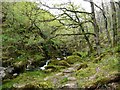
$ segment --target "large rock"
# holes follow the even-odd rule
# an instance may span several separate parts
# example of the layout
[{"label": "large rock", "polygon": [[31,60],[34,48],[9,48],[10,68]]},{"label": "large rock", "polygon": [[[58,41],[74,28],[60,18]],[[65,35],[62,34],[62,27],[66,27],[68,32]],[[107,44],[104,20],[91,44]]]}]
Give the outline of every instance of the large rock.
[{"label": "large rock", "polygon": [[7,68],[1,67],[0,68],[0,79],[4,78],[6,76],[5,69]]},{"label": "large rock", "polygon": [[13,65],[13,66],[15,69],[15,73],[19,73],[24,72],[27,66],[27,62],[23,61],[18,61],[20,62],[15,62]]},{"label": "large rock", "polygon": [[73,64],[77,62],[83,62],[81,58],[82,57],[80,57],[76,55],[71,55],[73,56],[68,56],[66,60],[69,64]]},{"label": "large rock", "polygon": [[14,72],[14,67],[13,67],[7,66],[9,67],[4,68],[6,67],[0,67],[0,78],[5,79],[7,78],[11,78],[13,76]]},{"label": "large rock", "polygon": [[56,65],[68,67],[71,65],[64,60],[51,60],[50,63],[50,65]]}]

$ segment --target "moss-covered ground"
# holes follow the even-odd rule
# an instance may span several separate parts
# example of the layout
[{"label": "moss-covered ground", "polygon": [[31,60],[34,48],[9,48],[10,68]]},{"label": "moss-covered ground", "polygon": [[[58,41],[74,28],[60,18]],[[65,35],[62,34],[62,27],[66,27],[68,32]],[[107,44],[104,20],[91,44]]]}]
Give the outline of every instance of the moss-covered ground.
[{"label": "moss-covered ground", "polygon": [[[72,89],[73,87],[74,89],[74,83],[77,84],[77,88],[89,88],[95,86],[93,87],[99,88],[104,86],[109,87],[109,81],[111,84],[111,79],[115,77],[119,72],[120,66],[119,68],[120,63],[119,59],[119,52],[115,52],[113,53],[109,52],[105,52],[104,55],[103,55],[99,57],[92,57],[94,56],[88,57],[84,57],[82,58],[78,56],[72,55],[73,56],[68,56],[66,60],[62,60],[58,61],[54,60],[51,60],[46,68],[46,70],[42,71],[43,70],[26,71],[15,78],[11,79],[5,79],[3,82],[2,88],[3,90],[7,88],[21,88],[33,86],[37,88],[58,88],[63,87],[66,85],[73,85]],[[117,84],[115,88],[119,90],[120,84]],[[120,81],[119,79],[118,81]]]}]

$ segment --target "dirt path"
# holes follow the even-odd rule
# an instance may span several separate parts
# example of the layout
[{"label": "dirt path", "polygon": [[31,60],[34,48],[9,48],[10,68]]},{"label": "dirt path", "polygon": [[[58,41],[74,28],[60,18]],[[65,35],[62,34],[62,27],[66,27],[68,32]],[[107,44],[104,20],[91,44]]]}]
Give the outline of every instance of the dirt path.
[{"label": "dirt path", "polygon": [[60,88],[58,87],[62,88],[60,87],[65,88],[78,88],[77,84],[77,80],[75,76],[74,77],[74,73],[80,65],[81,64],[75,64],[70,67],[66,69],[61,70],[60,72],[55,74],[56,75],[46,77],[44,80],[47,81],[48,80],[52,81],[55,86],[55,87]]},{"label": "dirt path", "polygon": [[[53,75],[54,76],[49,76],[43,79],[46,81],[50,81],[54,84],[55,88],[74,88],[78,89],[79,88],[78,84],[78,80],[75,74],[75,73],[80,65],[81,64],[74,64],[70,67],[62,70],[60,72]],[[87,80],[90,82],[90,81],[94,81],[96,78],[97,71],[98,73],[101,69],[103,72],[106,72],[100,68],[98,69],[100,70],[96,70],[96,74],[95,74],[91,76],[89,76]],[[114,90],[118,85],[117,84],[115,85],[117,86],[110,84],[115,82],[114,81],[110,83],[109,84],[111,85],[109,85],[104,88],[108,88],[105,90],[109,90],[110,87],[110,90]],[[102,88],[104,85],[98,86],[99,84],[99,82],[96,82],[95,87],[94,85],[90,87],[85,87],[89,89],[90,88],[91,89],[92,87],[92,90],[95,90],[95,88]],[[112,75],[109,76],[109,74],[107,74],[105,73],[104,75],[110,77],[110,78],[111,81],[111,77],[110,76]],[[105,83],[108,82],[107,80]],[[114,80],[114,78],[112,79]],[[85,90],[87,90],[86,88]],[[101,90],[103,89],[99,89]]]}]

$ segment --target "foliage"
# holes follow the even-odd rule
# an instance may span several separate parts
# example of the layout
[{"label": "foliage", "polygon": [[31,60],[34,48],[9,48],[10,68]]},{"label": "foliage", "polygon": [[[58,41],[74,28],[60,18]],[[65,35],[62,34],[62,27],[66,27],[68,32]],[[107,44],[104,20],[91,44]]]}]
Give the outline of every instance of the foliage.
[{"label": "foliage", "polygon": [[[52,40],[45,40],[45,38],[39,33],[41,33],[46,37],[49,39],[50,38],[55,35],[54,34],[54,27],[60,26],[60,24],[57,20],[49,22],[43,22],[46,20],[54,18],[54,16],[49,12],[38,8],[37,4],[36,3],[28,2],[15,2],[11,3],[7,2],[3,2],[3,18],[5,18],[4,22],[3,23],[3,32],[2,36],[3,44],[3,57],[12,58],[15,60],[13,61],[17,61],[21,60],[26,61],[30,59],[33,59],[38,61],[46,57],[46,53],[50,56],[55,54],[53,53],[55,50],[52,52],[51,53],[52,49],[53,51],[54,47],[57,48],[57,44],[51,44]],[[42,46],[38,44],[42,42],[44,42],[44,45]],[[35,26],[36,24],[37,26],[37,27]],[[51,52],[49,54],[48,52]],[[7,66],[6,64],[5,66]]]}]

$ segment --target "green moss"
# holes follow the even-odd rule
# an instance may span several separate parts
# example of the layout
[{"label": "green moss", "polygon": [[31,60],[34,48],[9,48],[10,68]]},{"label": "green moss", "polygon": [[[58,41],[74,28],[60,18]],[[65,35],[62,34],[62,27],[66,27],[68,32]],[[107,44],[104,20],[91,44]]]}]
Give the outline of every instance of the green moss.
[{"label": "green moss", "polygon": [[18,61],[14,63],[13,66],[15,69],[16,70],[20,72],[26,71],[25,70],[25,69],[27,65],[27,61]]},{"label": "green moss", "polygon": [[117,55],[106,55],[100,58],[102,59],[100,61],[96,63],[92,62],[87,62],[87,66],[89,67],[82,69],[84,68],[82,68],[76,72],[76,76],[78,79],[78,86],[81,87],[88,87],[92,85],[92,86],[98,84],[98,83],[102,84],[106,83],[109,79],[109,77],[108,79],[109,75],[116,75],[114,74],[118,72],[118,62],[119,64],[118,59],[116,56]]},{"label": "green moss", "polygon": [[95,68],[84,68],[86,69],[81,69],[76,72],[76,75],[81,78],[87,77],[95,74],[96,72],[95,73]]},{"label": "green moss", "polygon": [[16,67],[21,67],[27,64],[27,62],[23,61],[18,61],[14,63],[13,66]]},{"label": "green moss", "polygon": [[53,87],[53,83],[52,85],[51,83],[47,81],[43,81],[39,82],[32,81],[28,83],[14,84],[13,87],[10,89],[14,90],[18,90],[31,89],[37,90],[42,89],[42,90],[45,89],[52,88]]},{"label": "green moss", "polygon": [[76,69],[79,70],[83,68],[87,68],[88,67],[87,63],[84,63],[80,64],[80,66]]},{"label": "green moss", "polygon": [[73,52],[73,55],[77,55],[81,57],[87,57],[88,53],[86,52]]},{"label": "green moss", "polygon": [[68,56],[66,60],[69,64],[73,64],[77,62],[82,62],[82,60],[79,56],[75,55],[71,55],[73,56]]},{"label": "green moss", "polygon": [[56,66],[52,65],[49,65],[45,67],[47,69],[45,70],[43,71],[47,73],[48,73],[56,71],[58,68]]},{"label": "green moss", "polygon": [[65,77],[59,82],[62,84],[66,83],[68,80],[68,79],[69,78]]},{"label": "green moss", "polygon": [[47,81],[48,82],[43,81],[45,82],[40,82],[39,85],[40,88],[53,88],[53,84]]},{"label": "green moss", "polygon": [[[55,79],[57,84],[55,85],[59,85],[67,82],[68,80],[68,78],[64,78],[63,75],[64,74],[61,74],[58,76],[53,77],[53,75],[55,75],[59,72],[60,74],[61,69],[64,69],[73,65],[70,64],[76,64],[76,63],[80,66],[76,66],[75,69],[77,69],[75,73],[72,74],[71,75],[75,74],[74,75],[74,77],[77,78],[77,82],[79,87],[82,88],[87,86],[88,87],[92,85],[96,85],[98,83],[103,84],[108,81],[108,77],[109,75],[113,75],[118,72],[119,66],[119,58],[117,54],[116,53],[114,54],[107,54],[104,56],[100,58],[102,59],[98,62],[95,63],[91,61],[93,60],[94,62],[95,58],[95,57],[90,58],[89,62],[85,62],[87,61],[85,59],[89,59],[87,58],[89,57],[85,58],[84,59],[84,62],[82,58],[76,55],[68,56],[66,60],[51,60],[48,65],[47,67],[46,65],[46,70],[44,71],[40,71],[26,72],[13,79],[9,80],[3,81],[3,88],[9,88],[13,86],[13,85],[17,83],[19,86],[19,84],[23,84],[27,86],[28,87],[30,87],[51,88],[55,86],[51,84],[54,82],[52,82],[54,78],[56,78],[58,79]],[[19,60],[13,64],[17,65],[15,66],[19,65],[18,66],[23,64],[27,62],[22,62],[25,60]],[[50,78],[50,80],[44,82],[44,78],[46,77],[49,76]],[[77,67],[79,68],[76,68]]]},{"label": "green moss", "polygon": [[69,67],[71,65],[64,60],[60,60],[62,61],[59,61],[57,65]]},{"label": "green moss", "polygon": [[45,67],[46,69],[44,72],[48,73],[60,71],[61,69],[65,69],[66,67],[65,66],[53,65],[49,65]]},{"label": "green moss", "polygon": [[57,65],[59,61],[57,60],[51,60],[49,63],[49,65]]},{"label": "green moss", "polygon": [[26,72],[21,74],[17,77],[13,79],[9,80],[11,79],[7,80],[4,80],[3,83],[3,88],[11,88],[15,83],[20,84],[28,84],[26,83],[30,84],[29,83],[34,81],[37,82],[41,82],[45,80],[43,80],[44,78],[45,77],[50,74],[45,75],[47,74],[41,71],[34,71],[32,72]]},{"label": "green moss", "polygon": [[117,88],[116,89],[116,90],[120,90],[120,83]]},{"label": "green moss", "polygon": [[44,68],[46,68],[45,72],[47,73],[61,71],[59,70],[64,69],[71,66],[70,65],[69,63],[68,63],[64,60],[52,60],[48,63],[50,64]]},{"label": "green moss", "polygon": [[64,60],[51,60],[49,64],[50,65],[56,65],[69,67],[71,65]]}]

